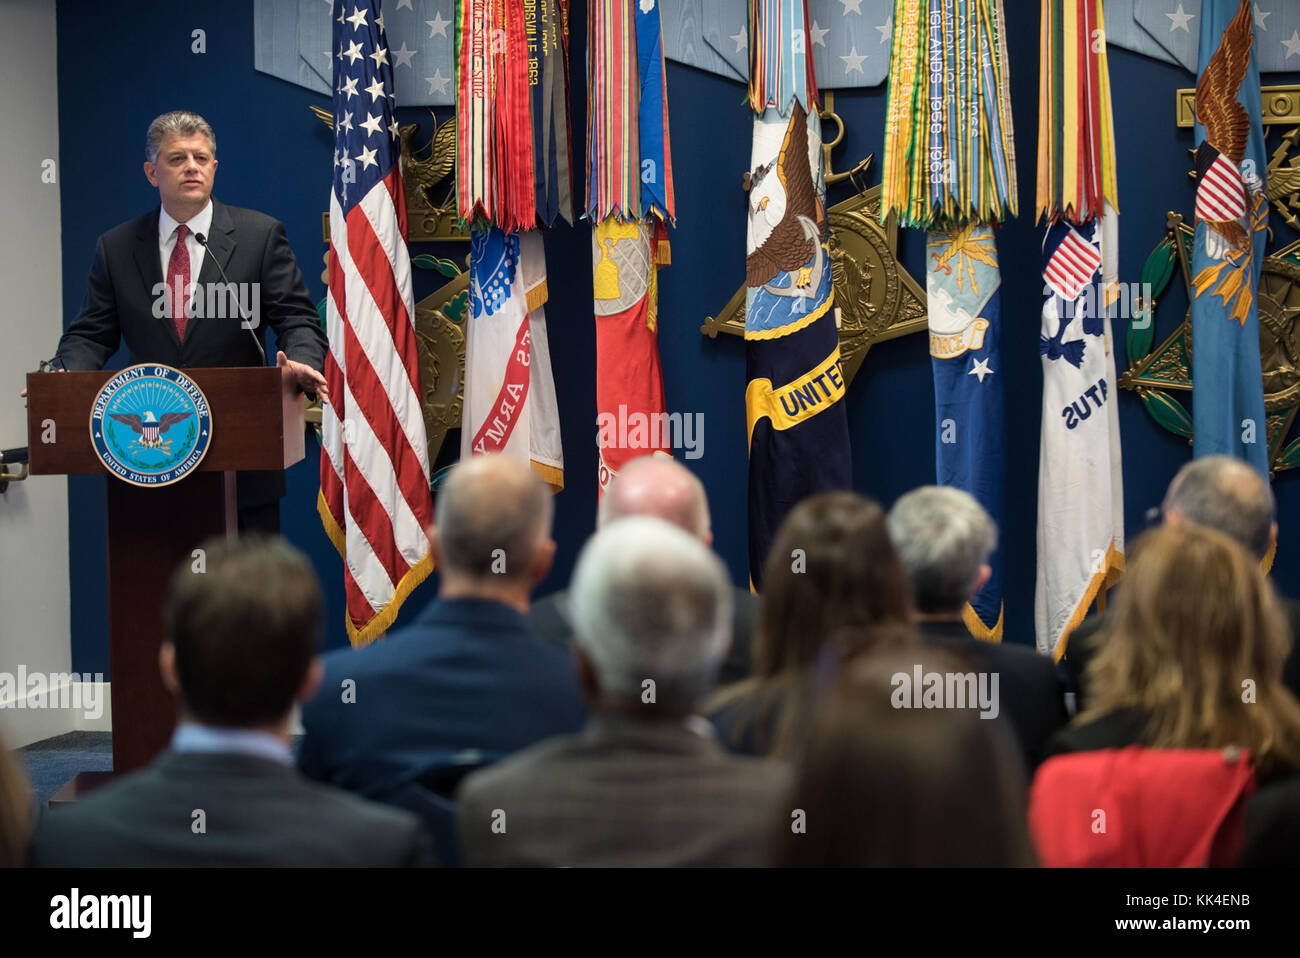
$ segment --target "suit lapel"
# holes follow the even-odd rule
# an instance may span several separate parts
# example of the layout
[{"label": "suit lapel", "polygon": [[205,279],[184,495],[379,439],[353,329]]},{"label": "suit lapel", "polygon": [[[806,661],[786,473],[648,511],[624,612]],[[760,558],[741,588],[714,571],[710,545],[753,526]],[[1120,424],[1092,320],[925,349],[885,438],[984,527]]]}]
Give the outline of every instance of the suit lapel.
[{"label": "suit lapel", "polygon": [[[212,285],[223,283],[217,262],[229,276],[229,264],[235,248],[234,224],[225,206],[213,198],[213,216],[207,239],[207,246],[199,273],[197,295],[205,297],[203,305],[204,317],[209,303],[206,292]],[[226,312],[222,314],[232,321],[239,321],[238,304],[226,295],[222,300]],[[191,318],[186,337],[187,344],[204,323],[203,317]]]},{"label": "suit lapel", "polygon": [[[153,317],[153,306],[157,299],[155,291],[163,281],[161,259],[159,244],[159,210],[155,210],[152,214],[142,218],[137,229],[134,257],[144,289],[142,301],[149,306],[148,316]],[[165,311],[163,317],[155,321],[160,322],[174,347],[179,350],[180,345],[174,323]]]}]

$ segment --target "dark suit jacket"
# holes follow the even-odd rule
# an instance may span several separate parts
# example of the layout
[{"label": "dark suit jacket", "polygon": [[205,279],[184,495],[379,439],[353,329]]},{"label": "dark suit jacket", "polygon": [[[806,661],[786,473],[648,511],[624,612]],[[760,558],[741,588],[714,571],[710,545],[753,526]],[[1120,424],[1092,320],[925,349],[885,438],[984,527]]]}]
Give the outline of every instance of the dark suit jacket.
[{"label": "dark suit jacket", "polygon": [[[752,635],[759,605],[759,597],[747,589],[735,588],[734,592],[732,640],[726,657],[719,669],[717,684],[722,687],[750,676],[752,669]],[[528,624],[540,638],[569,652],[573,642],[573,629],[568,617],[568,590],[562,590],[544,597],[531,605]]]},{"label": "dark suit jacket", "polygon": [[[580,729],[587,715],[571,657],[532,636],[524,615],[502,603],[470,598],[432,601],[412,624],[364,648],[325,655],[325,680],[318,695],[302,710],[303,736],[298,765],[306,775],[379,800],[389,800],[407,784],[418,781],[440,791],[444,775],[496,761],[542,739]],[[344,680],[352,680],[355,701],[344,702]]]},{"label": "dark suit jacket", "polygon": [[[71,805],[55,808],[43,820],[36,835],[32,858],[35,865],[61,867],[196,866],[396,867],[433,864],[429,838],[416,817],[304,780],[293,768],[268,759],[236,754],[182,753],[168,750],[146,769],[136,772]],[[197,809],[204,811],[206,832],[193,831]]]},{"label": "dark suit jacket", "polygon": [[[179,342],[172,318],[153,316],[157,285],[163,282],[158,233],[159,209],[113,228],[99,237],[82,308],[60,340],[57,357],[69,370],[101,370],[124,340],[131,354],[131,363],[158,362],[176,367],[257,366],[263,363],[252,336],[238,318],[196,317],[188,321],[184,343]],[[323,371],[328,344],[281,223],[256,211],[227,206],[214,199],[208,246],[196,281],[204,286],[223,282],[215,262],[219,261],[232,283],[259,283],[259,327],[253,331],[263,342],[266,325],[275,330],[278,346],[292,359]],[[240,474],[237,481],[240,507],[272,502],[285,494],[284,471]]]},{"label": "dark suit jacket", "polygon": [[1300,867],[1300,777],[1292,776],[1278,783],[1262,789],[1247,803],[1245,815],[1245,842],[1237,864],[1241,867]]},{"label": "dark suit jacket", "polygon": [[[1086,668],[1103,641],[1110,624],[1110,612],[1106,611],[1086,617],[1071,635],[1068,641],[1065,659],[1077,686],[1077,712],[1082,712],[1087,704]],[[1291,630],[1292,638],[1292,648],[1283,668],[1282,682],[1296,697],[1300,699],[1300,603],[1285,597],[1278,596]]]},{"label": "dark suit jacket", "polygon": [[791,780],[789,767],[774,760],[729,756],[714,739],[706,721],[653,720],[602,715],[595,717],[581,734],[552,739],[465,779],[459,793],[459,834],[467,865],[582,866],[759,866],[767,863],[768,841],[780,823]]},{"label": "dark suit jacket", "polygon": [[920,624],[921,639],[926,644],[970,662],[974,671],[999,674],[1000,719],[1004,715],[1013,729],[1025,756],[1027,768],[1031,770],[1044,758],[1048,739],[1068,721],[1063,688],[1053,661],[1022,644],[984,642],[973,638],[962,622],[927,621]]}]

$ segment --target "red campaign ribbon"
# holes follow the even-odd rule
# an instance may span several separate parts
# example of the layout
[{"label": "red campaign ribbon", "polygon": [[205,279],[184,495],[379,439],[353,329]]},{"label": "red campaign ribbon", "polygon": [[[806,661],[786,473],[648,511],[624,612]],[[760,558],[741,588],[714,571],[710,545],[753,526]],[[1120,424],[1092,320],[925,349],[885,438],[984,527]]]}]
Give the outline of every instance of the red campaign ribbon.
[{"label": "red campaign ribbon", "polygon": [[531,91],[528,80],[527,34],[523,6],[519,3],[508,2],[498,4],[498,23],[502,30],[503,46],[496,61],[501,64],[499,92],[497,173],[506,201],[500,225],[508,232],[533,229],[535,224],[534,153],[531,108]]},{"label": "red campaign ribbon", "polygon": [[503,382],[492,408],[473,438],[472,448],[475,455],[500,452],[508,444],[521,412],[525,408],[530,381],[531,342],[530,337],[530,316],[525,313],[516,335],[515,344],[506,368]]}]

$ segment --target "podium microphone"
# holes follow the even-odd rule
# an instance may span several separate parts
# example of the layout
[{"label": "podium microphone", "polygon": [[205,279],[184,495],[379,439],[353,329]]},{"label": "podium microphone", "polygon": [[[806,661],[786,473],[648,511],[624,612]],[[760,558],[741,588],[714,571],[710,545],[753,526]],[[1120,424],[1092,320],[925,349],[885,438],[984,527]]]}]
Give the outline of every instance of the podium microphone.
[{"label": "podium microphone", "polygon": [[[249,318],[244,315],[244,309],[241,298],[236,293],[233,298],[240,315],[241,323],[249,332],[257,346],[261,359],[261,366],[267,366],[267,358],[260,334],[251,325],[244,325]],[[205,234],[201,232],[193,232],[193,236],[198,243],[210,255],[227,287],[233,286],[216,256],[209,248]]]}]

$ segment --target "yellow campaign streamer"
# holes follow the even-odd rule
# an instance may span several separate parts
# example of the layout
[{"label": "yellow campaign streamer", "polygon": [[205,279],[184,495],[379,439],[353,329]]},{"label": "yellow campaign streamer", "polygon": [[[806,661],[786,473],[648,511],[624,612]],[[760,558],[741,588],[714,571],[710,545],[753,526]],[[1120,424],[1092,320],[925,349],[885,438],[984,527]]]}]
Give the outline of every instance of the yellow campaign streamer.
[{"label": "yellow campaign streamer", "polygon": [[769,379],[764,378],[751,380],[746,390],[748,444],[752,445],[754,429],[760,419],[769,417],[775,430],[786,430],[818,414],[831,406],[845,395],[845,387],[838,343],[827,359],[799,378],[776,388]]}]

